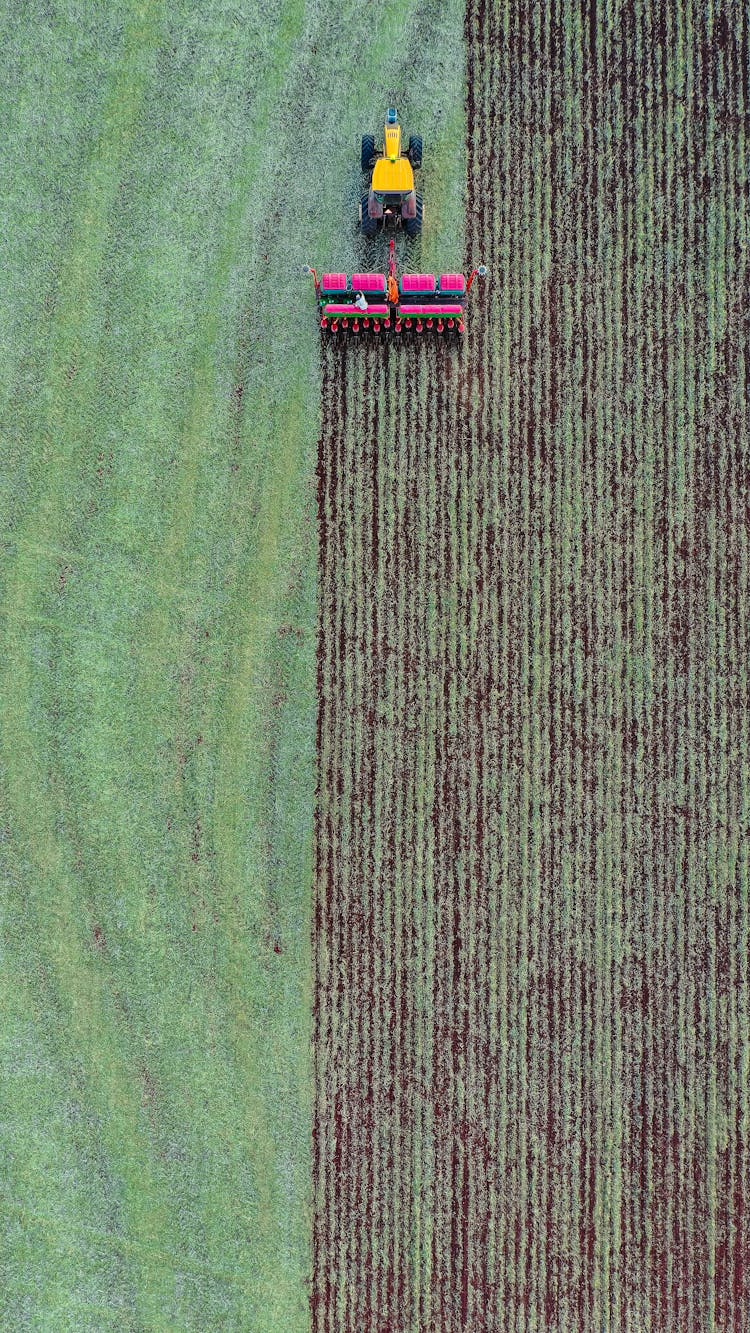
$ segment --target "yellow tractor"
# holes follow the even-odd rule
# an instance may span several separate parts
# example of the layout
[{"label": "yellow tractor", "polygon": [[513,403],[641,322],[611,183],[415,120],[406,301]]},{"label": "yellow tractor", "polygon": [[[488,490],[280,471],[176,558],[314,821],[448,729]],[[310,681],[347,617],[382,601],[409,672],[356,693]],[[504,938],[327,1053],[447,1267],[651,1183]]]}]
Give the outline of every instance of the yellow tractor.
[{"label": "yellow tractor", "polygon": [[423,208],[422,195],[415,190],[414,171],[422,166],[422,137],[411,135],[406,155],[401,152],[401,131],[395,108],[388,108],[384,130],[384,146],[380,153],[376,152],[374,136],[364,135],[361,142],[361,165],[363,172],[371,173],[368,194],[363,195],[359,208],[359,218],[362,234],[372,238],[381,227],[402,226],[409,237],[416,237],[422,230]]}]

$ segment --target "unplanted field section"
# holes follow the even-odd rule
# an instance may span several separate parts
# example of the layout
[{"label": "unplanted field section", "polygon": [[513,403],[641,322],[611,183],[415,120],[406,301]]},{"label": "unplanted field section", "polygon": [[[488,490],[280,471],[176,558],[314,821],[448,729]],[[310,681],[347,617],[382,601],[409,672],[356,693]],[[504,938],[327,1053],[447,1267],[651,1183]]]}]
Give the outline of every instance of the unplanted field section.
[{"label": "unplanted field section", "polygon": [[746,1333],[750,1298],[748,1201],[749,1055],[747,800],[749,768],[747,247],[747,15],[740,5],[485,6],[471,2],[467,19],[467,266],[484,259],[492,276],[469,310],[465,343],[321,341],[323,424],[318,461],[318,787],[316,820],[313,1321],[314,1333],[500,1331]]}]

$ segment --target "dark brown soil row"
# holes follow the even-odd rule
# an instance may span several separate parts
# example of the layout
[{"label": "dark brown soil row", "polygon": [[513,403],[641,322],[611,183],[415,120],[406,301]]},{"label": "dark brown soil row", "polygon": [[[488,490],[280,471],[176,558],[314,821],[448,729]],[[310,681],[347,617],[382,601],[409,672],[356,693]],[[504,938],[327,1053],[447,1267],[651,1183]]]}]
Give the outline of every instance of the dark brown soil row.
[{"label": "dark brown soil row", "polygon": [[549,1331],[745,1330],[748,1325],[748,1060],[750,1022],[747,836],[748,744],[748,294],[745,105],[746,16],[738,3],[708,17],[698,4],[504,7],[473,0],[467,5],[467,265],[484,258],[493,279],[472,307],[464,352],[433,343],[322,344],[323,422],[319,453],[318,756],[314,937],[316,1078],[312,1313],[314,1333]]}]

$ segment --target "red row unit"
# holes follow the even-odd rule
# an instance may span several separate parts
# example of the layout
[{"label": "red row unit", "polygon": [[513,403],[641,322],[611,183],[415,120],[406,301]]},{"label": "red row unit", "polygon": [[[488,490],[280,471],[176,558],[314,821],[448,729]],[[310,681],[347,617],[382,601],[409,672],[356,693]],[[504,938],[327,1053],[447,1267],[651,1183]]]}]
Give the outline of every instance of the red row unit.
[{"label": "red row unit", "polygon": [[457,304],[416,305],[402,304],[392,309],[387,304],[369,304],[366,312],[350,304],[329,303],[322,306],[321,329],[334,332],[350,330],[357,334],[361,329],[378,333],[393,327],[395,332],[414,330],[419,333],[427,331],[464,333],[463,308]]}]

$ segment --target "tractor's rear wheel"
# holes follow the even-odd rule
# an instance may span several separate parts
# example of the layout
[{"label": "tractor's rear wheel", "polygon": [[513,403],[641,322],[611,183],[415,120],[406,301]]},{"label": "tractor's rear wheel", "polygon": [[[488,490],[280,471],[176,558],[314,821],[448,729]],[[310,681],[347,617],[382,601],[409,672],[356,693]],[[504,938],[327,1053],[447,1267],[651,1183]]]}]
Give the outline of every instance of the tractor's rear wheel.
[{"label": "tractor's rear wheel", "polygon": [[408,218],[404,220],[404,228],[407,234],[411,238],[415,238],[421,233],[423,220],[423,201],[421,193],[417,193],[416,198],[416,216],[413,218]]},{"label": "tractor's rear wheel", "polygon": [[373,164],[375,156],[375,141],[373,136],[369,135],[364,135],[361,140],[361,167],[363,172],[369,171]]},{"label": "tractor's rear wheel", "polygon": [[368,213],[368,207],[369,195],[362,196],[359,213],[360,223],[362,234],[368,237],[374,237],[377,231],[377,219],[371,218]]},{"label": "tractor's rear wheel", "polygon": [[408,151],[407,155],[413,167],[418,169],[422,167],[423,145],[423,141],[421,136],[417,136],[411,135],[409,141]]}]

